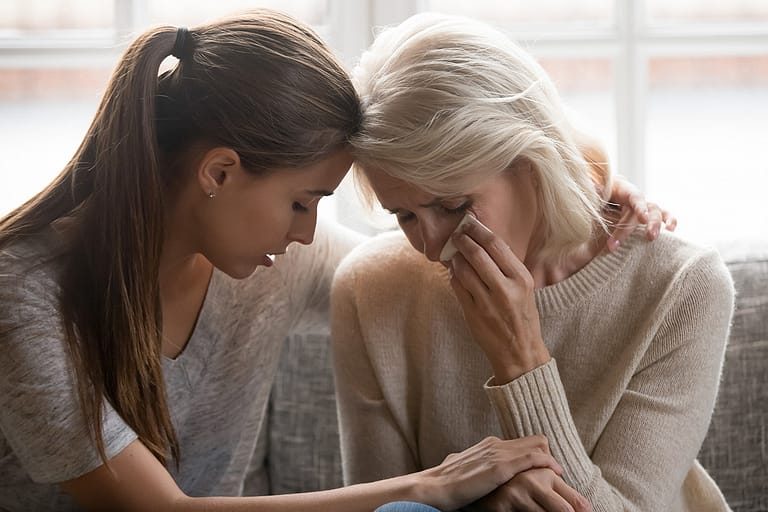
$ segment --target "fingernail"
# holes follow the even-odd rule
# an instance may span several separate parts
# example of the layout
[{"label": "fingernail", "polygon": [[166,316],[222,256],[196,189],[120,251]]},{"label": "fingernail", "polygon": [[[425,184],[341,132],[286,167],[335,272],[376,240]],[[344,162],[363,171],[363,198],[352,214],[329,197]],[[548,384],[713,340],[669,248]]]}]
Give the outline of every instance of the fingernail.
[{"label": "fingernail", "polygon": [[617,250],[621,244],[621,242],[617,239],[613,238],[609,240],[609,249],[613,252]]}]

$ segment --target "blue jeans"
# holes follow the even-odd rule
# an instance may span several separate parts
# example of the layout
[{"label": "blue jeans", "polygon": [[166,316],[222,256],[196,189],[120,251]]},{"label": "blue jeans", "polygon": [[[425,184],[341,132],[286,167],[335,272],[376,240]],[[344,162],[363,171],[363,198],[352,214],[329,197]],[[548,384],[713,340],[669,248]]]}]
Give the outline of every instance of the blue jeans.
[{"label": "blue jeans", "polygon": [[388,503],[377,508],[374,512],[440,512],[439,510],[431,506],[413,502],[397,501],[399,502],[394,502]]}]

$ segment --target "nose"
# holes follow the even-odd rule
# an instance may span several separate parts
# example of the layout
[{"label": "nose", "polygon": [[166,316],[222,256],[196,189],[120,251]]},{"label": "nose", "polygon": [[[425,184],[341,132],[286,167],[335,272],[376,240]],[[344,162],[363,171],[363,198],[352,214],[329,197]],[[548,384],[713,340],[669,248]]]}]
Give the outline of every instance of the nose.
[{"label": "nose", "polygon": [[287,237],[289,241],[294,242],[294,241],[304,245],[309,245],[313,242],[316,227],[317,217],[317,209],[312,207],[309,211],[301,214],[294,215],[292,223]]},{"label": "nose", "polygon": [[420,225],[421,246],[422,244],[421,252],[431,261],[435,262],[439,261],[439,256],[445,243],[447,240],[447,236],[436,226],[432,226],[427,223],[423,222]]}]

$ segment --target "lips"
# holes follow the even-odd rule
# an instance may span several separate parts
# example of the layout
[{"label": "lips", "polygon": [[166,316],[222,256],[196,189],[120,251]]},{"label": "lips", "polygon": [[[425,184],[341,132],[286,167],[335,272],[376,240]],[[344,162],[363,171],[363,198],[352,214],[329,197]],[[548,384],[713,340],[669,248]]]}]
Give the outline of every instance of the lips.
[{"label": "lips", "polygon": [[277,256],[284,254],[285,254],[285,251],[281,251],[283,252],[268,253],[263,256],[263,259],[262,263],[264,266],[269,267],[273,266]]}]

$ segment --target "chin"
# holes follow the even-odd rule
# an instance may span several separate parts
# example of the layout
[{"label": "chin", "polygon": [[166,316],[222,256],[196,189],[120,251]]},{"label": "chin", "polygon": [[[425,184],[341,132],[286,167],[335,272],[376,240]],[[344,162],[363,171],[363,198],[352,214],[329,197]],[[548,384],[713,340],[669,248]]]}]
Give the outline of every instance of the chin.
[{"label": "chin", "polygon": [[244,265],[233,267],[219,269],[221,270],[230,277],[238,280],[247,278],[251,276],[259,265],[250,264],[252,265]]}]

